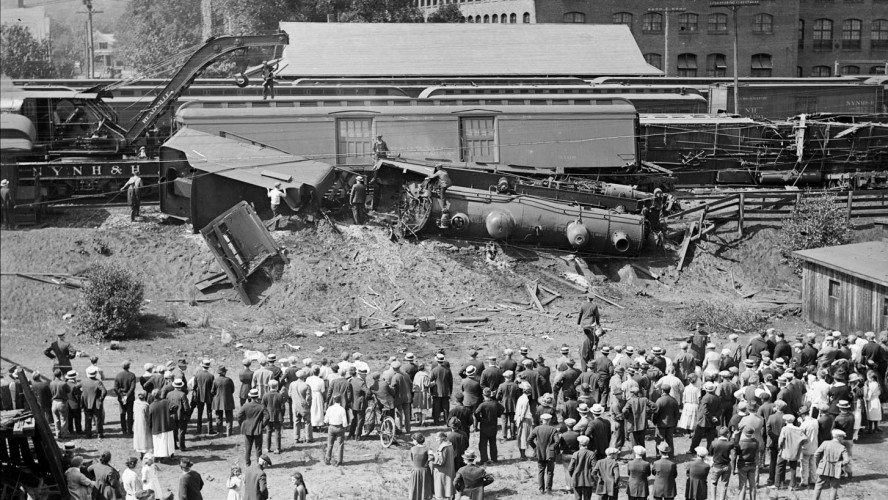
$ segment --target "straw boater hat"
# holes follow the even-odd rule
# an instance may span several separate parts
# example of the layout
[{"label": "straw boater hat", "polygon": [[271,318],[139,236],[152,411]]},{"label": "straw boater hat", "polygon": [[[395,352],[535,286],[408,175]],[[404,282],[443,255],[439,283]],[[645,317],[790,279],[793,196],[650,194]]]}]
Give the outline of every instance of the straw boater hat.
[{"label": "straw boater hat", "polygon": [[180,388],[184,386],[184,381],[181,379],[177,378],[172,382],[173,387]]},{"label": "straw boater hat", "polygon": [[840,409],[851,409],[851,405],[849,401],[845,400],[840,400],[838,403],[837,407]]},{"label": "straw boater hat", "polygon": [[591,409],[592,414],[598,416],[602,415],[604,413],[604,409],[602,405],[598,404],[594,404]]},{"label": "straw boater hat", "polygon": [[523,355],[527,354],[529,352],[529,348],[525,346],[521,346],[519,349],[519,353]]},{"label": "straw boater hat", "polygon": [[201,363],[201,366],[207,368],[209,368],[211,364],[211,360],[209,359],[203,359]]},{"label": "straw boater hat", "polygon": [[706,382],[703,387],[706,392],[713,392],[717,389],[717,385],[712,382]]},{"label": "straw boater hat", "polygon": [[657,449],[662,453],[669,453],[671,450],[667,442],[664,441],[657,445]]},{"label": "straw boater hat", "polygon": [[75,380],[77,377],[77,373],[74,369],[70,370],[66,373],[65,378],[71,380]]},{"label": "straw boater hat", "polygon": [[9,185],[9,181],[6,179],[2,179],[4,180],[0,180],[0,187],[6,187]]},{"label": "straw boater hat", "polygon": [[586,403],[582,403],[578,406],[577,410],[579,414],[584,415],[588,414],[589,413],[589,409],[587,404]]},{"label": "straw boater hat", "polygon": [[652,348],[652,353],[658,355],[663,353],[663,349],[660,347],[656,346]]},{"label": "straw boater hat", "polygon": [[568,354],[570,350],[571,349],[567,346],[563,346],[560,348],[560,352],[563,354]]},{"label": "straw boater hat", "polygon": [[609,348],[611,347],[605,346],[601,348],[601,352],[606,355],[610,353],[611,349]]},{"label": "straw boater hat", "polygon": [[259,390],[256,388],[254,388],[250,390],[248,394],[248,397],[253,398],[258,398],[259,396]]},{"label": "straw boater hat", "polygon": [[415,360],[415,355],[411,352],[407,352],[404,357],[405,361],[411,361],[411,362]]},{"label": "straw boater hat", "polygon": [[463,455],[463,459],[464,459],[466,463],[470,463],[474,462],[477,458],[477,457],[476,453],[472,450],[467,450]]},{"label": "straw boater hat", "polygon": [[633,346],[627,346],[625,349],[625,353],[628,354],[632,354],[636,351],[635,350]]},{"label": "straw boater hat", "polygon": [[95,366],[90,366],[86,368],[86,373],[89,378],[96,378],[98,373],[98,368]]},{"label": "straw boater hat", "polygon": [[442,353],[437,353],[436,356],[436,360],[439,361],[445,361],[445,355]]},{"label": "straw boater hat", "polygon": [[470,365],[465,369],[466,374],[470,376],[474,374],[476,372],[476,368],[474,366]]}]

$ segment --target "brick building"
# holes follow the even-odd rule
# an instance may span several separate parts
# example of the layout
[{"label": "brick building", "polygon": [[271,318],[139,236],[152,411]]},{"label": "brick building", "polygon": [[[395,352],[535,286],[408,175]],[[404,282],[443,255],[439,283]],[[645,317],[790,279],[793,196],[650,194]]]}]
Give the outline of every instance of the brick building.
[{"label": "brick building", "polygon": [[[625,24],[629,26],[641,50],[650,64],[665,71],[668,76],[733,76],[733,13],[727,8],[710,7],[707,0],[614,0],[503,0],[417,0],[417,4],[427,16],[445,3],[457,3],[467,22],[496,23],[566,23]],[[766,77],[828,76],[838,74],[883,73],[888,55],[888,0],[761,0],[758,6],[745,6],[737,10],[739,75]],[[679,12],[657,12],[652,9],[684,8]]]}]

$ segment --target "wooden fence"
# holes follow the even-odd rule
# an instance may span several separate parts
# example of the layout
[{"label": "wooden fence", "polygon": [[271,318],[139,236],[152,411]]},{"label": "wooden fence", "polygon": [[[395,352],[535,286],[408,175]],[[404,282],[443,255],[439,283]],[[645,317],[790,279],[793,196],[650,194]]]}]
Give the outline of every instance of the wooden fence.
[{"label": "wooden fence", "polygon": [[[674,221],[688,218],[727,221],[738,221],[738,232],[742,233],[744,224],[749,221],[758,224],[778,223],[791,215],[802,198],[821,196],[823,191],[792,192],[782,191],[751,191],[731,194],[727,196],[715,194],[696,195],[680,193],[677,198],[686,206],[689,202],[701,202],[696,206],[667,216],[666,221]],[[848,218],[879,217],[888,216],[888,190],[864,190],[856,191],[835,192],[835,203],[844,207]]]}]

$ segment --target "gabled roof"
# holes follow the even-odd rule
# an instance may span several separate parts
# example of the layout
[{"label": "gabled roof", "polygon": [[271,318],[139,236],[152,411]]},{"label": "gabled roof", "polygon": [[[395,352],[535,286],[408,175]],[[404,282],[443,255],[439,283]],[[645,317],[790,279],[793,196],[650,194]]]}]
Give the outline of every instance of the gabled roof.
[{"label": "gabled roof", "polygon": [[867,242],[792,252],[795,256],[803,260],[814,263],[872,282],[888,287],[888,240]]},{"label": "gabled roof", "polygon": [[662,75],[660,71],[647,64],[628,27],[624,25],[564,24],[376,23],[302,23],[282,22],[279,27],[290,36],[290,44],[284,48],[280,75],[294,77],[423,76],[595,76]]},{"label": "gabled roof", "polygon": [[[281,182],[283,191],[292,188],[300,188],[305,184],[313,186],[323,193],[334,181],[334,171],[331,165],[282,152],[274,148],[266,147],[203,132],[189,128],[182,128],[165,143],[163,147],[178,150],[185,154],[191,167],[200,171],[212,173],[248,184],[268,188],[273,187],[276,182]],[[279,180],[289,177],[291,181]]]}]

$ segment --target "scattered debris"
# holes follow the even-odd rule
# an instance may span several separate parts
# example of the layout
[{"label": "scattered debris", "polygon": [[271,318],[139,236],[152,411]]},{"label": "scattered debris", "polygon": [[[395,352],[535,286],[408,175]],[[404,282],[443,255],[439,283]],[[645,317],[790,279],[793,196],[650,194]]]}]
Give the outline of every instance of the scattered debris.
[{"label": "scattered debris", "polygon": [[404,305],[405,301],[405,300],[401,299],[395,306],[394,305],[390,311],[392,313],[396,312],[399,309]]},{"label": "scattered debris", "polygon": [[625,309],[625,307],[597,293],[593,292],[591,292],[593,296],[600,299],[609,304],[619,308],[620,309]]},{"label": "scattered debris", "polygon": [[283,344],[293,351],[297,351],[301,349],[301,346],[295,346],[291,344],[287,343],[285,343]]},{"label": "scattered debris", "polygon": [[462,317],[452,318],[452,322],[453,321],[457,323],[473,323],[486,322],[490,319],[484,315],[480,317]]},{"label": "scattered debris", "polygon": [[121,346],[119,341],[113,340],[115,341],[111,341],[109,348],[112,350],[119,350]]},{"label": "scattered debris", "polygon": [[66,274],[44,273],[28,273],[12,272],[10,273],[0,273],[0,276],[16,276],[47,284],[55,285],[63,288],[74,289],[79,289],[84,287],[89,281],[85,278]]},{"label": "scattered debris", "polygon": [[530,295],[532,304],[536,306],[541,313],[545,313],[545,309],[541,303],[537,295],[538,291],[538,286],[536,282],[532,284],[524,284],[527,290],[529,295]]},{"label": "scattered debris", "polygon": [[232,335],[227,332],[223,330],[220,335],[220,340],[223,345],[229,345],[233,340],[233,339]]}]

